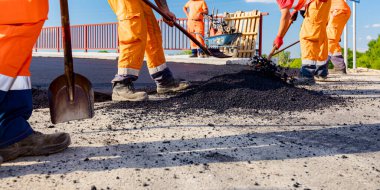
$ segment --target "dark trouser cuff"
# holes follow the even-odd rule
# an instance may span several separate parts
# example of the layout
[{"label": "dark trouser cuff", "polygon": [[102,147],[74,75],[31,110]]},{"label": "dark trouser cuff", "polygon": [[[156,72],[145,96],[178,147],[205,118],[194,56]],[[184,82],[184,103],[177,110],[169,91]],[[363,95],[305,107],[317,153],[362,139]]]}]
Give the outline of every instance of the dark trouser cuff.
[{"label": "dark trouser cuff", "polygon": [[197,55],[197,49],[192,49],[191,52],[192,50],[192,55]]},{"label": "dark trouser cuff", "polygon": [[331,61],[334,65],[335,70],[344,70],[346,67],[346,65],[344,61],[344,57],[342,55],[338,55],[336,56],[331,56]]},{"label": "dark trouser cuff", "polygon": [[137,80],[138,78],[138,76],[130,75],[115,75],[114,79],[110,82],[115,83],[130,83]]},{"label": "dark trouser cuff", "polygon": [[162,85],[164,86],[171,83],[173,80],[174,79],[172,73],[169,68],[167,68],[163,70],[155,73],[150,76],[155,80],[155,81],[158,85]]}]

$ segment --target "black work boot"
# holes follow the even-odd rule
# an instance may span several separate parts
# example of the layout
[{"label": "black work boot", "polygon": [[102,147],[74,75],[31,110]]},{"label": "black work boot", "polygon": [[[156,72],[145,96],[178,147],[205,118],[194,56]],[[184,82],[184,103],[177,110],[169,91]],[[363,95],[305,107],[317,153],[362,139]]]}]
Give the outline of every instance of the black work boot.
[{"label": "black work boot", "polygon": [[19,157],[32,156],[37,156],[48,155],[60,152],[66,149],[71,143],[70,135],[66,133],[43,134],[39,132],[34,132],[30,136],[14,144],[4,148],[0,148],[0,161],[2,158],[4,162],[8,161],[13,160]]},{"label": "black work boot", "polygon": [[114,82],[112,96],[112,100],[115,101],[144,101],[148,99],[148,96],[146,92],[136,92],[134,87],[133,82]]},{"label": "black work boot", "polygon": [[186,89],[189,88],[190,84],[188,81],[183,81],[176,79],[174,79],[172,74],[169,68],[167,68],[163,70],[158,72],[151,75],[152,77],[155,81],[157,85],[157,93],[162,94],[168,93],[181,91]]},{"label": "black work boot", "polygon": [[194,58],[198,57],[198,53],[197,49],[193,49],[191,50],[192,52],[190,56],[188,57],[193,58]]}]

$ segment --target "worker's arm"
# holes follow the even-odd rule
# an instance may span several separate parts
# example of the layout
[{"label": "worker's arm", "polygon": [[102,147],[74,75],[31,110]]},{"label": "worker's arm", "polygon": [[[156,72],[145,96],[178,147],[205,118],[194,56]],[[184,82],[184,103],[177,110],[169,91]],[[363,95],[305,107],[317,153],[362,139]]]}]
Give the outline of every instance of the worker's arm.
[{"label": "worker's arm", "polygon": [[281,17],[278,31],[277,36],[273,44],[274,48],[275,46],[277,50],[278,49],[282,46],[283,42],[283,38],[285,35],[288,29],[289,23],[290,25],[290,20],[291,16],[290,12],[288,8],[284,8],[286,9],[281,9]]},{"label": "worker's arm", "polygon": [[183,7],[183,10],[186,15],[187,18],[189,18],[189,15],[187,7],[185,7],[187,6]]},{"label": "worker's arm", "polygon": [[171,18],[171,21],[169,21],[165,19],[164,20],[169,26],[173,26],[173,22],[177,21],[176,20],[176,17],[174,13],[171,12],[169,8],[166,0],[155,0],[155,1],[157,5],[163,12],[165,14]]},{"label": "worker's arm", "polygon": [[210,14],[209,13],[208,7],[205,1],[203,4],[203,8],[202,6],[203,10],[202,14],[206,15]]}]

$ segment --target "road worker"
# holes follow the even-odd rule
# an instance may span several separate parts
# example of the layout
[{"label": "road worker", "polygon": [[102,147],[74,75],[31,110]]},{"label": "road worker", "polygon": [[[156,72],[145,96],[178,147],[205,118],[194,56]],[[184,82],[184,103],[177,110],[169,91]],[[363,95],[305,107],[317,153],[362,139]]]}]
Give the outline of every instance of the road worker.
[{"label": "road worker", "polygon": [[32,49],[39,35],[48,13],[48,0],[0,0],[0,161],[9,161],[24,156],[31,156],[46,155],[62,151],[68,147],[70,143],[70,135],[65,133],[44,134],[34,131],[27,121],[32,113],[32,93],[29,67],[32,59]]},{"label": "road worker", "polygon": [[351,13],[350,7],[348,5],[344,0],[333,0],[331,4],[330,15],[328,25],[327,27],[328,45],[329,58],[334,65],[334,69],[336,73],[346,74],[346,65],[342,53],[340,44],[339,44],[343,30],[350,17]]},{"label": "road worker", "polygon": [[[327,62],[328,58],[328,44],[326,28],[327,24],[332,0],[311,0],[307,1],[300,0],[301,3],[304,3],[303,7],[306,9],[305,16],[301,29],[300,35],[301,51],[302,64],[301,69],[300,76],[296,82],[297,83],[311,84],[315,82],[315,80],[319,80],[327,78],[328,72],[328,66]],[[279,6],[282,14],[280,25],[277,36],[274,42],[274,47],[279,48],[282,46],[284,37],[290,22],[291,15],[290,10],[294,4],[294,0],[276,0]]]},{"label": "road worker", "polygon": [[[147,100],[148,96],[146,92],[136,92],[133,87],[133,82],[137,80],[144,58],[144,52],[147,58],[147,63],[150,75],[155,81],[157,85],[157,92],[162,93],[177,92],[185,89],[189,87],[188,81],[181,81],[174,79],[171,71],[166,64],[162,42],[162,38],[159,26],[152,9],[141,0],[108,0],[109,4],[116,15],[119,23],[118,29],[120,52],[118,64],[118,73],[112,81],[113,85],[112,99],[115,101],[140,101]],[[175,15],[169,10],[166,0],[155,0],[159,8],[174,21],[176,19]],[[170,26],[174,26],[170,21],[166,21]]]},{"label": "road worker", "polygon": [[[204,15],[208,15],[208,8],[206,2],[203,0],[190,0],[184,5],[183,9],[188,19],[187,25],[188,29],[188,32],[192,34],[204,47],[205,45],[204,38],[205,32],[205,28]],[[190,47],[191,46],[192,53],[190,57],[199,57],[205,57],[204,53],[195,43],[191,41]]]}]

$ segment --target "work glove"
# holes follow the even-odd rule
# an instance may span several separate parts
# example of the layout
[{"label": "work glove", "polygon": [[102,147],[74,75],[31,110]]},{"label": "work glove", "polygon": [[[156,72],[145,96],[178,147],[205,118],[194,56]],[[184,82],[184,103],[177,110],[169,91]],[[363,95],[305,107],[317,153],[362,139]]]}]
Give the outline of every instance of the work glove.
[{"label": "work glove", "polygon": [[305,17],[306,10],[300,10],[300,14],[304,19]]},{"label": "work glove", "polygon": [[277,47],[275,48],[278,49],[283,45],[283,37],[277,36],[273,44],[273,47]]}]

